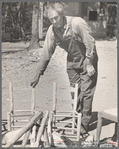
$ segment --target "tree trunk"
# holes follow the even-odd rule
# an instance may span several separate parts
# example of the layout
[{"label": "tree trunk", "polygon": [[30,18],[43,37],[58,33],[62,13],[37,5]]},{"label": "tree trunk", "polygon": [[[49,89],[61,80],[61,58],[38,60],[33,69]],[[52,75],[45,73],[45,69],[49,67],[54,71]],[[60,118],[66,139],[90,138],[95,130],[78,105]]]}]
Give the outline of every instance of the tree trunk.
[{"label": "tree trunk", "polygon": [[38,49],[40,47],[39,42],[39,38],[38,40],[39,34],[38,29],[38,25],[39,11],[39,2],[34,2],[33,7],[32,23],[32,36],[29,47],[28,46],[28,50],[34,49]]},{"label": "tree trunk", "polygon": [[40,2],[39,9],[40,10],[39,13],[39,39],[42,39],[43,37],[43,2]]}]

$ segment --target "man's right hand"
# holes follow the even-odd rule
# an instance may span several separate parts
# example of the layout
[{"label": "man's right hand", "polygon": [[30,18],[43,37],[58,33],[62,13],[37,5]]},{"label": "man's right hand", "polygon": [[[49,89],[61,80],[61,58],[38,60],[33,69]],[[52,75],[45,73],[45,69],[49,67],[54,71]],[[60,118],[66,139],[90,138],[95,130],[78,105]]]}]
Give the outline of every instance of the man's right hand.
[{"label": "man's right hand", "polygon": [[34,88],[36,88],[34,87],[38,84],[40,77],[40,75],[36,75],[36,77],[32,80],[30,85]]}]

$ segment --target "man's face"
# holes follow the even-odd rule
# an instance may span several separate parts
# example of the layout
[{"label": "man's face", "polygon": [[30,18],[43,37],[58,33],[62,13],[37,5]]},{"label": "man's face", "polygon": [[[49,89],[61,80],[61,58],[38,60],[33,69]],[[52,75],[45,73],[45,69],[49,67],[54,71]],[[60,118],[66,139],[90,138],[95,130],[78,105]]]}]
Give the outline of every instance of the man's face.
[{"label": "man's face", "polygon": [[48,17],[50,21],[53,25],[54,27],[59,28],[63,26],[63,15],[59,15],[57,11],[56,13],[56,11],[51,9],[50,11],[49,9]]}]

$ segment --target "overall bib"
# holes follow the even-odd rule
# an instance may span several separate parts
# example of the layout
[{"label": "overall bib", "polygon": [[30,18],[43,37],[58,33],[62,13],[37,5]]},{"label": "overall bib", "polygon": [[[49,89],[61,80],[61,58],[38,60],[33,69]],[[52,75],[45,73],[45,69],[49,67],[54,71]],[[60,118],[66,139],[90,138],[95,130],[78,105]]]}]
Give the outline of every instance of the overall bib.
[{"label": "overall bib", "polygon": [[[60,40],[55,31],[54,32],[56,41],[61,48],[62,48],[68,53],[67,58],[67,71],[70,83],[70,84],[73,88],[75,84],[78,83],[78,99],[77,110],[78,114],[80,112],[82,113],[81,124],[81,134],[83,134],[87,133],[88,129],[89,122],[91,117],[92,107],[92,102],[95,89],[97,81],[97,65],[98,57],[96,52],[96,48],[94,46],[95,56],[94,54],[93,65],[94,66],[96,73],[91,77],[89,77],[86,70],[86,49],[84,44],[80,42],[74,37],[66,41],[64,41]],[[73,98],[73,96],[75,95],[71,94]]]}]

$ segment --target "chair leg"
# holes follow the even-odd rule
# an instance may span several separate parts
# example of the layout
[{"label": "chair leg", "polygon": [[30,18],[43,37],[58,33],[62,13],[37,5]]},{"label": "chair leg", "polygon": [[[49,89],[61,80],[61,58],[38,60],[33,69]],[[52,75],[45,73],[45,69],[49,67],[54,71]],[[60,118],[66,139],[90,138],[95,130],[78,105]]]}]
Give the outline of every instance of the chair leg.
[{"label": "chair leg", "polygon": [[[73,119],[72,126],[73,130],[75,127],[75,117],[71,118]],[[76,131],[72,130],[72,134],[76,133],[74,132]],[[73,116],[75,116],[75,113],[73,111]]]},{"label": "chair leg", "polygon": [[78,113],[78,117],[77,130],[77,140],[78,142],[80,138],[80,134],[81,122],[81,113]]},{"label": "chair leg", "polygon": [[97,127],[96,138],[96,143],[99,147],[100,137],[102,125],[102,117],[100,113],[99,112],[98,117]]},{"label": "chair leg", "polygon": [[9,111],[7,114],[7,119],[8,127],[8,131],[12,130],[11,129],[11,113]]},{"label": "chair leg", "polygon": [[49,115],[48,126],[47,130],[48,134],[49,144],[50,148],[52,143],[51,141],[53,140],[51,140],[52,128],[52,122],[50,117]]},{"label": "chair leg", "polygon": [[[57,115],[56,114],[56,110],[57,100],[57,89],[56,82],[54,82],[53,85],[53,114]],[[56,122],[56,117],[54,117],[54,126],[56,126],[55,120]]]}]

